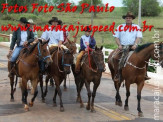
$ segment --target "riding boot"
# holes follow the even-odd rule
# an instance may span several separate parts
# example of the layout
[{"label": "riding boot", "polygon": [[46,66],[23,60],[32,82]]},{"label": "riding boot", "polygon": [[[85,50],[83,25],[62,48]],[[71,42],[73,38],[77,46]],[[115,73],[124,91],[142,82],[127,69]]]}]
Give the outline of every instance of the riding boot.
[{"label": "riding boot", "polygon": [[82,56],[84,55],[85,51],[81,51],[77,57],[76,65],[75,68],[75,72],[78,73],[80,72],[81,62]]},{"label": "riding boot", "polygon": [[13,77],[14,75],[14,68],[15,62],[10,62],[9,69],[10,73],[9,71],[8,77]]},{"label": "riding boot", "polygon": [[152,78],[148,77],[147,72],[146,71],[145,80],[150,80]]}]

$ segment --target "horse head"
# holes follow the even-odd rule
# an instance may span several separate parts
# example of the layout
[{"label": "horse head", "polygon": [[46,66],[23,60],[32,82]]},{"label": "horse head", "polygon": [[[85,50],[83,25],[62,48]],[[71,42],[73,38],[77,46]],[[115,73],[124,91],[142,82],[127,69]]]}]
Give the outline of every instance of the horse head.
[{"label": "horse head", "polygon": [[103,47],[102,45],[99,49],[96,45],[94,52],[93,50],[92,54],[93,58],[98,70],[99,71],[104,72],[105,70],[104,57],[103,52],[102,51]]},{"label": "horse head", "polygon": [[49,65],[53,62],[51,57],[48,44],[49,40],[48,41],[44,41],[43,43],[42,39],[38,39],[38,43],[37,46],[39,55],[38,55],[40,59],[41,60],[45,62],[46,62],[47,65]]},{"label": "horse head", "polygon": [[66,74],[70,74],[71,72],[70,68],[73,63],[73,55],[71,51],[69,50],[64,50],[64,52],[62,54],[62,63],[64,71]]},{"label": "horse head", "polygon": [[67,37],[68,42],[64,45],[69,49],[70,53],[71,51],[74,55],[75,54],[77,49],[76,45],[76,41],[77,41],[75,37],[74,41],[70,41]]}]

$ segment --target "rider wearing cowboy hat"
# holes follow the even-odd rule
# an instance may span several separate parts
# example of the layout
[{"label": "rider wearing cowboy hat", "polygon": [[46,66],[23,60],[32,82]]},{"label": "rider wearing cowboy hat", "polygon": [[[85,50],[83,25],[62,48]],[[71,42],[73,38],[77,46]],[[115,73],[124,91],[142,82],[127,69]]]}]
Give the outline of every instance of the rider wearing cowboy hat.
[{"label": "rider wearing cowboy hat", "polygon": [[36,29],[34,32],[33,29],[35,24],[33,20],[31,19],[29,19],[28,22],[29,23],[34,35],[34,39],[37,39],[38,37]]},{"label": "rider wearing cowboy hat", "polygon": [[[32,31],[30,31],[29,27],[26,31],[22,30],[20,29],[22,28],[18,28],[18,30],[13,32],[12,40],[10,45],[9,56],[12,53],[10,60],[9,64],[10,63],[9,67],[10,65],[10,67],[8,68],[13,69],[15,63],[19,55],[21,50],[25,47],[27,46],[34,41],[34,36]],[[26,21],[28,20],[24,17],[21,17],[19,21],[21,26],[26,27],[27,24],[30,24]],[[11,70],[9,74],[9,77],[12,77],[13,75],[13,70]],[[17,44],[16,48],[15,45],[15,44]],[[14,48],[15,46],[15,50]]]},{"label": "rider wearing cowboy hat", "polygon": [[78,52],[80,52],[78,56],[77,57],[76,65],[75,70],[76,73],[80,72],[80,68],[81,62],[80,64],[82,56],[84,55],[87,50],[88,52],[88,47],[92,48],[93,50],[95,48],[96,42],[94,38],[94,37],[91,36],[90,33],[91,35],[91,31],[88,25],[85,29],[85,35],[81,36],[80,43],[80,51]]},{"label": "rider wearing cowboy hat", "polygon": [[[126,58],[127,54],[127,52],[123,50],[127,49],[125,48],[128,47],[130,48],[127,50],[135,50],[137,47],[139,43],[139,41],[142,37],[142,32],[140,30],[141,28],[137,25],[132,23],[132,22],[136,17],[130,12],[126,13],[128,14],[122,16],[123,19],[125,19],[126,24],[122,24],[117,27],[117,31],[115,31],[115,35],[112,36],[115,37],[116,42],[118,46],[118,49],[122,51],[122,54],[118,53],[122,56],[119,63],[119,67],[118,71],[119,70],[117,75],[115,76],[114,80],[117,81],[122,82],[120,81],[121,79],[121,70],[123,66],[123,64]],[[134,29],[136,30],[131,30],[131,32],[128,28],[126,31],[123,30],[125,26],[128,26],[135,27],[139,30]],[[145,79],[149,79],[146,75]],[[118,30],[121,28],[123,31]]]}]

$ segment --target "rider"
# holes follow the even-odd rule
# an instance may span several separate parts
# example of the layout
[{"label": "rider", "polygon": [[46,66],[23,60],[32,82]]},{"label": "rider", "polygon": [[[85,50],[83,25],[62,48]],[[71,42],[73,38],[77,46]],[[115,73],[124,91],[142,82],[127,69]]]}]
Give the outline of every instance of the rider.
[{"label": "rider", "polygon": [[[12,70],[19,55],[21,50],[25,47],[27,47],[30,43],[34,41],[34,35],[32,31],[31,32],[29,28],[27,28],[26,32],[25,30],[21,30],[20,26],[16,31],[13,32],[12,40],[10,45],[9,56],[12,52],[12,55],[9,63],[10,63],[9,67],[10,71],[8,76],[11,77],[13,76],[13,70]],[[22,28],[23,27],[27,27],[27,24],[30,24],[26,21],[28,20],[24,17],[21,17],[19,21]],[[17,44],[16,48],[15,45],[15,44]],[[13,48],[15,47],[15,49]],[[14,49],[14,52],[13,50]]]},{"label": "rider", "polygon": [[30,29],[32,29],[34,35],[34,39],[38,39],[38,35],[36,29],[34,32],[33,29],[35,25],[36,25],[32,19],[29,19],[28,22],[30,25]]},{"label": "rider", "polygon": [[[70,38],[69,32],[67,31],[63,31],[63,34],[64,40],[62,44],[63,44],[67,43],[69,38]],[[62,26],[63,24],[64,23],[60,20],[58,20],[58,25]]]},{"label": "rider", "polygon": [[[124,18],[126,22],[125,24],[122,24],[117,27],[117,31],[115,31],[115,35],[113,35],[115,38],[116,42],[118,46],[118,49],[122,51],[122,54],[119,53],[121,58],[119,64],[118,72],[114,79],[116,81],[121,81],[121,71],[123,66],[124,60],[125,60],[128,53],[126,50],[125,52],[125,50],[127,46],[129,47],[128,51],[135,50],[137,47],[139,43],[139,41],[142,37],[142,32],[138,30],[138,32],[136,29],[131,31],[130,33],[129,29],[126,31],[120,31],[121,28],[123,30],[125,26],[137,27],[138,29],[142,29],[137,25],[132,23],[132,22],[135,18],[135,16],[130,12],[126,13],[128,14],[122,16],[123,20]],[[145,78],[146,79],[150,79],[147,75]]]},{"label": "rider", "polygon": [[91,30],[88,25],[87,27],[86,25],[85,34],[86,35],[81,36],[80,43],[80,47],[79,56],[78,54],[76,64],[75,71],[76,73],[80,72],[80,70],[81,62],[80,64],[82,56],[84,55],[87,50],[88,52],[88,47],[92,48],[93,50],[95,48],[96,42],[94,38],[95,37],[93,37],[89,34],[91,34]]},{"label": "rider", "polygon": [[[56,47],[60,47],[58,48],[62,47],[62,43],[64,40],[63,35],[63,31],[58,30],[57,32],[55,29],[58,24],[58,18],[56,17],[52,17],[51,21],[50,19],[48,23],[53,26],[54,26],[53,30],[52,31],[50,26],[49,29],[50,29],[49,31],[47,30],[44,32],[43,33],[41,37],[43,40],[43,41],[47,41],[49,40],[48,44],[50,48]],[[41,72],[44,72],[45,68],[45,66],[44,62],[41,61],[39,62],[40,66]]]}]

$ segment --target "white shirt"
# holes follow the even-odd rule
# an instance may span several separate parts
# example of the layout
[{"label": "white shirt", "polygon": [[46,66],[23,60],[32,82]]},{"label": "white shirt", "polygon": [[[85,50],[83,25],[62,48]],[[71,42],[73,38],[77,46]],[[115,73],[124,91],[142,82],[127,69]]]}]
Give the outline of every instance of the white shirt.
[{"label": "white shirt", "polygon": [[46,40],[50,39],[48,45],[52,45],[53,44],[58,45],[59,41],[64,41],[63,35],[63,31],[58,31],[60,30],[56,31],[55,30],[54,28],[51,32],[51,27],[49,27],[50,30],[49,31],[47,30],[44,32],[43,33],[41,37],[42,39]]},{"label": "white shirt", "polygon": [[22,46],[23,45],[26,40],[27,42],[27,31],[21,31],[21,37],[20,46]]},{"label": "white shirt", "polygon": [[82,37],[81,35],[81,37],[83,41],[84,46],[87,47],[86,43],[89,43],[90,40],[90,36],[83,35]]},{"label": "white shirt", "polygon": [[[129,29],[126,31],[121,31],[120,33],[119,29],[121,25],[120,24],[117,28],[117,31],[115,31],[115,35],[112,36],[118,38],[119,38],[121,45],[134,45],[135,41],[137,37],[142,38],[142,31],[138,30],[138,32],[135,28],[134,32],[132,29],[130,33]],[[138,25],[134,24],[131,25],[138,28],[136,29],[141,29]],[[127,24],[122,24],[121,30],[123,30],[126,25]]]}]

